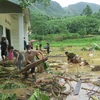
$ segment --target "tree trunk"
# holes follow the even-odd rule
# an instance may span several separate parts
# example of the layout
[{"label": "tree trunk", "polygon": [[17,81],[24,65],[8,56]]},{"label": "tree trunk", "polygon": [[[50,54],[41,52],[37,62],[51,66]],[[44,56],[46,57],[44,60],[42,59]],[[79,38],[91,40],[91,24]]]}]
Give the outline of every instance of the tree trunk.
[{"label": "tree trunk", "polygon": [[44,63],[47,59],[47,57],[45,57],[45,58],[37,61],[31,64],[29,64],[23,69],[18,72],[19,74],[27,71],[31,68],[33,68],[42,63],[43,61]]}]

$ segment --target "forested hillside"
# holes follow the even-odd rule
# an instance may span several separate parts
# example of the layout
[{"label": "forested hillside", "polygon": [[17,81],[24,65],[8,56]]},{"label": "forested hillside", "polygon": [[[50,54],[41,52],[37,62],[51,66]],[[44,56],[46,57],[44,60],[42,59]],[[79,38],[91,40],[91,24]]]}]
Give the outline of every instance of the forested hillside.
[{"label": "forested hillside", "polygon": [[75,4],[69,5],[69,6],[64,8],[65,10],[66,12],[67,10],[68,15],[80,15],[85,7],[88,5],[90,6],[93,12],[93,13],[98,12],[99,8],[100,10],[100,5],[99,5],[92,3],[82,2],[80,2]]},{"label": "forested hillside", "polygon": [[95,4],[93,3],[81,2],[71,5],[70,5],[67,7],[62,8],[57,2],[51,1],[49,6],[45,7],[43,4],[43,3],[38,4],[38,3],[33,4],[33,5],[34,6],[30,7],[33,12],[38,14],[42,14],[50,16],[58,17],[69,16],[76,16],[82,14],[83,9],[88,5],[90,6],[93,12],[94,13],[99,11],[100,7],[100,5]]},{"label": "forested hillside", "polygon": [[[94,14],[94,12],[98,12],[99,8],[100,10],[100,5],[99,5],[92,3],[85,2],[81,2],[74,4],[67,6],[69,7],[64,7],[64,8],[60,6],[61,5],[56,2],[52,1],[49,3],[51,4],[45,7],[43,3],[35,3],[31,6],[29,7],[32,11],[33,12],[37,14],[46,15],[56,17],[72,16],[76,16],[82,14],[83,9],[87,6],[85,5],[89,5],[91,8],[93,12]],[[16,3],[18,3],[18,0],[8,0]]]},{"label": "forested hillside", "polygon": [[57,2],[51,1],[49,6],[46,7],[42,4],[44,3],[41,3],[37,4],[39,3],[32,4],[34,5],[29,8],[34,12],[34,13],[48,15],[48,16],[61,17],[66,16],[67,13],[65,11]]},{"label": "forested hillside", "polygon": [[99,19],[100,15],[100,11],[94,14],[86,15],[88,13],[84,13],[84,15],[71,17],[55,18],[43,15],[39,15],[31,12],[31,17],[32,33],[31,38],[33,38],[41,40],[43,39],[43,40],[47,39],[45,40],[56,40],[56,41],[69,39],[70,38],[78,38],[83,37],[87,35],[100,35],[100,21]]}]

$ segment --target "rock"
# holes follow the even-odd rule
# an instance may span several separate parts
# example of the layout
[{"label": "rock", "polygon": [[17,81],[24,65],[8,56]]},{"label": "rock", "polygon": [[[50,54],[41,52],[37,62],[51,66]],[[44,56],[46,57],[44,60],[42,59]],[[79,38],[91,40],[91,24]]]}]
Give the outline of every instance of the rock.
[{"label": "rock", "polygon": [[93,69],[92,67],[92,71],[100,71],[100,65],[96,65]]},{"label": "rock", "polygon": [[49,66],[52,67],[59,67],[61,66],[57,63],[50,63]]},{"label": "rock", "polygon": [[90,65],[91,69],[92,68],[96,67],[94,65]]},{"label": "rock", "polygon": [[91,54],[88,55],[91,57],[93,57],[95,55],[91,53]]},{"label": "rock", "polygon": [[82,66],[89,65],[89,63],[85,60],[83,61],[81,61],[79,65]]}]

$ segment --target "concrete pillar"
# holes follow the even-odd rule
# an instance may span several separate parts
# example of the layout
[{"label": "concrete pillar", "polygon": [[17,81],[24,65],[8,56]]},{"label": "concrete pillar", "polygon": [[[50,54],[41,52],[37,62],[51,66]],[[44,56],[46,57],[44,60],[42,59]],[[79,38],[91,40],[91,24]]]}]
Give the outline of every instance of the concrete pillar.
[{"label": "concrete pillar", "polygon": [[24,38],[24,23],[23,14],[19,14],[18,18],[19,20],[19,50],[24,50],[24,43],[23,40],[24,42],[23,36]]},{"label": "concrete pillar", "polygon": [[25,24],[24,36],[27,43],[28,45],[28,24]]},{"label": "concrete pillar", "polygon": [[3,25],[3,36],[6,36],[6,29]]}]

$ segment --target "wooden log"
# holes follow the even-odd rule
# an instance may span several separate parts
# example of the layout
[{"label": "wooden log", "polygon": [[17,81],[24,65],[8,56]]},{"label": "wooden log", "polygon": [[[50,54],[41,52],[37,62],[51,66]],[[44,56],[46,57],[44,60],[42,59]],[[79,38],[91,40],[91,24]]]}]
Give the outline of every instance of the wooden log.
[{"label": "wooden log", "polygon": [[29,64],[23,69],[18,72],[18,74],[28,71],[30,68],[34,68],[35,67],[43,62],[44,62],[48,59],[47,58],[46,56],[45,58],[37,61],[31,64]]},{"label": "wooden log", "polygon": [[12,73],[8,79],[8,80],[12,78],[10,77],[12,77],[16,74],[19,74],[27,72],[29,69],[35,67],[43,62],[45,62],[47,59],[47,57],[44,58],[35,62],[31,64],[29,64],[23,69],[19,71],[14,71],[16,72]]}]

